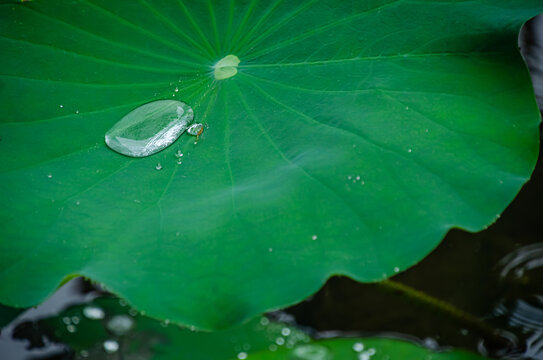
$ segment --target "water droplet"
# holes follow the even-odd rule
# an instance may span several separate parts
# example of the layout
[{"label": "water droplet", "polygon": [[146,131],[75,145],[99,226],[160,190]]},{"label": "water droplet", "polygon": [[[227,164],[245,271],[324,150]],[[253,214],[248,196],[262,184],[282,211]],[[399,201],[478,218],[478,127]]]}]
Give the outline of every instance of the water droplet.
[{"label": "water droplet", "polygon": [[349,175],[348,178],[348,180],[351,180],[352,178],[353,177]]},{"label": "water droplet", "polygon": [[138,315],[138,311],[136,309],[131,308],[128,312],[130,316],[134,317]]},{"label": "water droplet", "polygon": [[159,324],[163,327],[168,327],[169,323],[170,325],[170,320],[168,319],[166,319]]},{"label": "water droplet", "polygon": [[177,87],[175,87],[174,91],[177,92],[179,92],[179,88]]},{"label": "water droplet", "polygon": [[360,176],[356,176],[356,180],[360,180],[362,178]]},{"label": "water droplet", "polygon": [[187,133],[194,136],[199,136],[203,131],[203,124],[199,123],[194,123],[196,124],[193,124],[187,129]]},{"label": "water droplet", "polygon": [[246,359],[247,359],[248,356],[246,352],[241,352],[237,354],[237,358],[241,360]]},{"label": "water droplet", "polygon": [[327,348],[323,346],[319,345],[311,344],[307,344],[303,345],[299,345],[292,351],[293,359],[300,360],[327,360],[331,358],[330,354]]},{"label": "water droplet", "polygon": [[65,106],[61,104],[60,103],[59,107],[62,108]]},{"label": "water droplet", "polygon": [[75,333],[77,329],[76,326],[72,325],[67,325],[66,327],[67,331],[71,333]]},{"label": "water droplet", "polygon": [[281,334],[284,336],[289,336],[291,332],[292,331],[288,328],[286,327],[281,330]]},{"label": "water droplet", "polygon": [[214,69],[214,76],[216,80],[221,80],[229,78],[237,74],[237,66],[239,65],[240,61],[238,57],[234,55],[227,55],[216,63],[213,67]]},{"label": "water droplet", "polygon": [[394,269],[393,269],[395,273],[396,273],[400,271],[399,267],[394,267]]},{"label": "water droplet", "polygon": [[80,352],[80,356],[83,358],[88,358],[89,356],[89,352],[86,350],[81,350]]},{"label": "water droplet", "polygon": [[67,325],[70,324],[71,324],[71,318],[69,317],[63,317],[63,320],[62,318],[63,323]]},{"label": "water droplet", "polygon": [[177,159],[177,164],[180,165],[182,164],[182,159],[178,158],[180,159]]},{"label": "water droplet", "polygon": [[106,352],[112,354],[110,353],[115,353],[119,348],[119,344],[117,341],[113,340],[107,340],[103,342],[103,347]]},{"label": "water droplet", "polygon": [[80,318],[77,316],[72,316],[71,320],[73,324],[77,325],[80,321]]},{"label": "water droplet", "polygon": [[405,109],[408,110],[409,110],[409,107],[407,105]]},{"label": "water droplet", "polygon": [[177,152],[175,154],[176,157],[179,158],[183,157],[184,155],[181,150],[177,150]]},{"label": "water droplet", "polygon": [[353,344],[352,348],[355,352],[359,352],[363,351],[364,347],[364,345],[362,343],[358,342]]},{"label": "water droplet", "polygon": [[78,207],[80,205],[80,201],[76,201],[76,203],[75,203]]},{"label": "water droplet", "polygon": [[103,319],[105,317],[105,313],[104,310],[99,307],[95,306],[86,306],[83,310],[83,315],[87,318],[93,320]]},{"label": "water droplet", "polygon": [[412,149],[410,149],[406,150],[410,153],[412,152]]},{"label": "water droplet", "polygon": [[310,238],[313,240],[317,240],[318,237],[316,236],[318,235],[314,235]]},{"label": "water droplet", "polygon": [[260,320],[260,324],[263,326],[265,326],[269,325],[270,322],[268,318],[264,317],[263,316]]},{"label": "water droplet", "polygon": [[126,315],[116,315],[108,321],[106,325],[107,329],[111,331],[114,334],[119,336],[124,335],[130,331],[134,325],[134,320],[130,317]]},{"label": "water droplet", "polygon": [[162,167],[161,163],[157,163],[157,165],[155,167],[156,170],[162,170],[163,167]]},{"label": "water droplet", "polygon": [[47,177],[50,179],[54,176],[50,173],[46,175],[48,176]]},{"label": "water droplet", "polygon": [[105,135],[105,142],[111,149],[124,155],[134,157],[145,157],[151,155],[160,151],[172,144],[187,128],[192,121],[194,116],[192,108],[183,102],[172,100],[158,100],[143,105],[131,111],[115,124]]},{"label": "water droplet", "polygon": [[79,114],[79,110],[76,110],[75,113],[78,114]]},{"label": "water droplet", "polygon": [[269,350],[273,352],[277,350],[277,345],[273,344],[272,343],[269,347]]},{"label": "water droplet", "polygon": [[285,342],[284,338],[280,337],[276,338],[275,342],[276,344],[281,346],[281,344],[282,346]]},{"label": "water droplet", "polygon": [[273,252],[273,248],[269,248],[268,250],[269,252]]}]

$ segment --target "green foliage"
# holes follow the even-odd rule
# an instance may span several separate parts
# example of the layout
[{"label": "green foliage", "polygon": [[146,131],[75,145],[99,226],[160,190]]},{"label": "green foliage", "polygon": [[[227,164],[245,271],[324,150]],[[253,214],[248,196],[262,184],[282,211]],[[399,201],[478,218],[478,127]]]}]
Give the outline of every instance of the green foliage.
[{"label": "green foliage", "polygon": [[[543,10],[541,0],[497,0],[412,2],[401,0],[323,1],[165,1],[64,0],[5,3],[0,7],[0,114],[0,224],[0,302],[16,306],[31,306],[45,299],[65,277],[80,274],[98,281],[151,316],[212,330],[245,321],[264,311],[294,303],[315,292],[331,274],[343,273],[360,281],[377,281],[413,265],[433,249],[452,226],[477,231],[492,223],[530,176],[537,156],[539,116],[527,73],[516,46],[521,23]],[[103,135],[122,117],[141,104],[160,99],[178,99],[193,107],[196,121],[209,124],[196,145],[186,134],[166,150],[142,159],[127,158],[106,148]],[[178,166],[175,152],[184,152],[182,164]]]}]

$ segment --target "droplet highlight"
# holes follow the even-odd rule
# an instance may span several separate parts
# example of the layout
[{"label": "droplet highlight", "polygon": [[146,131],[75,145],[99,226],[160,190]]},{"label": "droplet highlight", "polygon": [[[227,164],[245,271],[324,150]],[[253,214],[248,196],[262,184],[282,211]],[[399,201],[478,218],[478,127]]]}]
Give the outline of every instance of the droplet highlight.
[{"label": "droplet highlight", "polygon": [[170,145],[188,128],[194,117],[193,109],[188,105],[182,102],[173,100],[158,100],[143,105],[131,111],[115,124],[105,135],[105,141],[109,148],[121,154],[132,157],[145,157],[157,153]]}]

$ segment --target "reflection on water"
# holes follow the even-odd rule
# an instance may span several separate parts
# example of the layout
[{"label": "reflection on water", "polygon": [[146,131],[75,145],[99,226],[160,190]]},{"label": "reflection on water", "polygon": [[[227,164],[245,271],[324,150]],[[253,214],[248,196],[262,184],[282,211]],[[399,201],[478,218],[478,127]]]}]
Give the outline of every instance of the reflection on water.
[{"label": "reflection on water", "polygon": [[506,323],[508,327],[518,330],[525,342],[525,348],[522,352],[518,351],[508,355],[504,358],[511,359],[543,359],[543,290],[541,286],[543,278],[543,243],[536,243],[518,249],[504,257],[499,263],[502,285],[507,291],[502,299],[495,307],[493,313],[495,317]]}]

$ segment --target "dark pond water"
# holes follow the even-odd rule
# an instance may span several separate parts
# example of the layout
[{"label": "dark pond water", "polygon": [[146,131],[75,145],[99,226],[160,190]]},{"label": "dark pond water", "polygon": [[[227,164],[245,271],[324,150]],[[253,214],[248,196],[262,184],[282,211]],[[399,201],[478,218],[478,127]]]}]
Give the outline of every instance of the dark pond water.
[{"label": "dark pond water", "polygon": [[[422,262],[392,279],[453,305],[482,320],[486,326],[501,330],[499,337],[493,336],[464,317],[451,316],[437,307],[410,297],[404,293],[381,285],[357,283],[345,277],[334,277],[313,297],[295,306],[269,316],[300,325],[315,337],[387,335],[413,340],[431,348],[460,347],[501,359],[543,359],[543,240],[541,226],[543,210],[543,164],[541,157],[532,179],[522,190],[497,223],[485,231],[473,234],[458,230],[451,231],[439,247]],[[68,346],[56,341],[48,329],[40,326],[39,320],[56,314],[69,306],[88,302],[105,294],[82,279],[75,279],[62,288],[50,299],[38,307],[21,313],[1,330],[0,337],[0,358],[12,360],[27,359],[72,359],[77,356]],[[531,72],[539,105],[543,110],[543,15],[526,24],[520,38],[520,45]],[[2,319],[16,314],[0,314]]]}]

